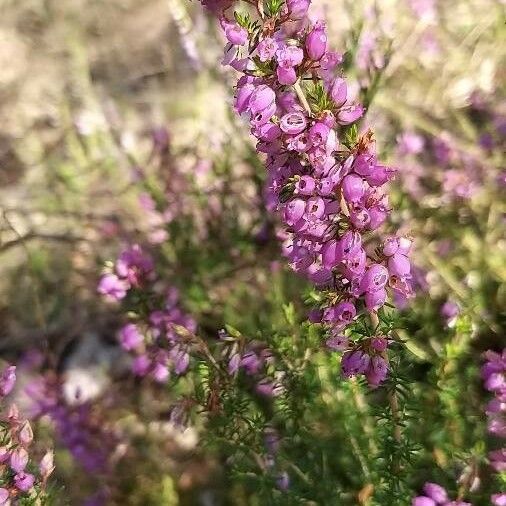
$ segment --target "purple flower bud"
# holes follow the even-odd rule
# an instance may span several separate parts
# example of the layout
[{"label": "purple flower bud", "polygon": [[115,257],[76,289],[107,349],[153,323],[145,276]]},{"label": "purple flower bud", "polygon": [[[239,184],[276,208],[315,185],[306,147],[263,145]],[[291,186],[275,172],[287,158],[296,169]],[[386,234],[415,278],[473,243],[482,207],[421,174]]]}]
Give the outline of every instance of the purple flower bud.
[{"label": "purple flower bud", "polygon": [[278,94],[278,102],[280,107],[286,112],[292,112],[299,109],[300,111],[300,107],[298,99],[295,93],[290,91],[285,91]]},{"label": "purple flower bud", "polygon": [[332,272],[326,269],[318,267],[318,264],[314,264],[307,270],[307,274],[310,280],[316,285],[324,285],[328,283],[332,280]]},{"label": "purple flower bud", "polygon": [[317,22],[311,32],[307,35],[305,43],[306,50],[308,55],[311,60],[317,61],[321,59],[324,55],[326,51],[327,45],[327,36],[325,30],[325,26],[323,22]]},{"label": "purple flower bud", "polygon": [[252,93],[248,104],[248,108],[252,115],[256,115],[269,108],[275,101],[276,97],[275,93],[269,86],[265,85],[261,85],[256,87],[256,88]]},{"label": "purple flower bud", "polygon": [[374,156],[367,154],[362,153],[355,158],[353,162],[353,170],[358,174],[364,176],[369,176],[374,171],[376,160]]},{"label": "purple flower bud", "polygon": [[33,431],[30,424],[28,420],[26,420],[21,427],[20,432],[19,430],[18,437],[20,442],[24,447],[29,446],[33,440],[34,434],[33,436]]},{"label": "purple flower bud", "polygon": [[326,340],[326,346],[331,349],[337,351],[343,351],[347,349],[348,347],[349,341],[347,337],[342,335],[334,335]]},{"label": "purple flower bud", "polygon": [[395,174],[395,170],[389,167],[382,165],[375,165],[373,172],[366,177],[367,181],[371,186],[378,187],[383,185],[387,182],[392,179]]},{"label": "purple flower bud", "polygon": [[371,339],[371,345],[374,350],[380,352],[380,353],[386,350],[388,346],[388,340],[383,336],[378,336]]},{"label": "purple flower bud", "polygon": [[398,253],[403,253],[401,254],[407,255],[409,252],[411,248],[413,240],[407,237],[400,237],[399,240],[399,244]]},{"label": "purple flower bud", "polygon": [[388,270],[390,275],[397,276],[400,278],[404,278],[409,277],[411,268],[409,259],[405,255],[398,253],[396,253],[388,259]]},{"label": "purple flower bud", "polygon": [[341,248],[341,253],[342,257],[346,257],[353,251],[359,248],[361,248],[362,242],[361,236],[358,232],[349,230],[344,234],[339,243]]},{"label": "purple flower bud", "polygon": [[174,368],[175,372],[179,375],[184,373],[188,369],[190,358],[188,351],[184,348],[179,346],[175,346],[170,352],[170,357],[174,364]]},{"label": "purple flower bud", "polygon": [[330,89],[330,94],[334,102],[338,108],[344,105],[347,99],[347,86],[346,82],[343,78],[337,77],[332,84],[331,91]]},{"label": "purple flower bud", "polygon": [[366,259],[366,253],[364,249],[360,247],[356,247],[358,248],[353,249],[350,253],[343,258],[344,270],[344,274],[347,279],[351,281],[358,276],[362,275],[365,271]]},{"label": "purple flower bud", "polygon": [[325,244],[322,250],[322,261],[325,268],[330,269],[336,266],[341,262],[342,258],[342,250],[340,242],[335,240],[331,240]]},{"label": "purple flower bud", "polygon": [[272,102],[270,106],[254,115],[251,119],[251,124],[255,127],[259,127],[267,123],[272,117],[276,113],[276,102]]},{"label": "purple flower bud", "polygon": [[371,219],[369,211],[364,207],[356,203],[350,210],[350,220],[353,226],[358,229],[361,230],[365,229],[370,223]]},{"label": "purple flower bud", "polygon": [[330,128],[323,123],[317,121],[309,130],[308,136],[310,141],[314,147],[325,146],[330,133]]},{"label": "purple flower bud", "polygon": [[281,118],[280,125],[281,130],[286,133],[292,135],[296,135],[300,133],[305,130],[307,126],[307,122],[306,118],[303,113],[297,112],[292,112],[285,115]]},{"label": "purple flower bud", "polygon": [[506,388],[506,379],[504,373],[500,372],[496,372],[489,375],[486,379],[484,385],[487,390],[492,391],[499,391]]},{"label": "purple flower bud", "polygon": [[129,323],[122,327],[119,332],[118,337],[120,343],[123,349],[130,351],[135,349],[139,347],[144,341],[143,337],[135,324]]},{"label": "purple flower bud", "polygon": [[344,377],[350,377],[357,374],[361,374],[365,372],[369,366],[370,362],[370,357],[366,354],[359,350],[350,350],[343,355],[341,362],[341,372]]},{"label": "purple flower bud", "polygon": [[253,375],[257,373],[260,369],[262,365],[262,362],[258,356],[254,351],[249,351],[244,354],[241,360],[240,364],[246,371],[247,375]]},{"label": "purple flower bud", "polygon": [[436,483],[426,482],[423,488],[423,492],[437,503],[443,503],[448,501],[448,497],[447,493],[445,489]]},{"label": "purple flower bud", "polygon": [[97,289],[98,293],[102,294],[110,299],[119,301],[125,297],[127,292],[130,287],[128,281],[122,279],[120,280],[118,276],[114,274],[105,274],[100,280]]},{"label": "purple flower bud", "polygon": [[323,112],[320,117],[320,121],[326,125],[328,127],[332,129],[336,126],[336,119],[334,115],[331,111],[323,111]]},{"label": "purple flower bud", "polygon": [[298,221],[301,219],[304,214],[306,207],[306,202],[302,199],[296,198],[289,201],[285,207],[285,211],[284,214],[286,223],[290,225],[294,225]]},{"label": "purple flower bud", "polygon": [[279,490],[284,491],[288,490],[290,483],[289,476],[287,472],[281,472],[276,479],[276,485]]},{"label": "purple flower bud", "polygon": [[3,370],[0,376],[0,396],[4,397],[10,393],[13,389],[16,381],[16,366],[9,366],[4,370]]},{"label": "purple flower bud", "polygon": [[308,196],[314,193],[316,187],[316,183],[315,179],[310,176],[304,175],[296,182],[295,189],[298,194]]},{"label": "purple flower bud", "polygon": [[32,474],[23,472],[19,472],[19,473],[15,475],[14,480],[15,485],[17,489],[23,492],[28,492],[33,486],[36,478]]},{"label": "purple flower bud", "polygon": [[241,358],[239,354],[238,353],[234,353],[231,357],[228,363],[228,371],[229,375],[234,375],[238,371],[240,363]]},{"label": "purple flower bud", "polygon": [[342,182],[342,190],[344,198],[349,202],[359,201],[363,197],[365,192],[365,188],[363,179],[359,176],[352,174],[345,176]]},{"label": "purple flower bud", "polygon": [[231,44],[239,46],[246,44],[248,37],[248,31],[244,28],[240,26],[236,23],[232,23],[228,22],[224,29],[225,35],[227,39]]},{"label": "purple flower bud", "polygon": [[324,215],[325,211],[325,204],[324,200],[320,197],[315,196],[308,199],[306,206],[306,213],[309,219],[314,221],[320,219]]},{"label": "purple flower bud", "polygon": [[337,118],[338,123],[342,125],[347,125],[352,123],[359,119],[364,113],[364,109],[362,105],[358,104],[353,104],[342,107],[338,113]]},{"label": "purple flower bud", "polygon": [[259,56],[260,61],[265,62],[271,60],[275,55],[278,48],[278,44],[274,39],[269,37],[266,37],[260,41],[257,47],[257,51]]},{"label": "purple flower bud", "polygon": [[137,286],[139,285],[140,281],[151,273],[154,267],[154,262],[150,255],[143,251],[139,245],[135,244],[122,252],[116,262],[115,267],[117,275],[126,280],[130,285]]},{"label": "purple flower bud", "polygon": [[288,9],[289,18],[293,20],[298,20],[302,19],[306,15],[312,0],[287,0],[286,5]]},{"label": "purple flower bud", "polygon": [[268,378],[264,378],[256,384],[255,389],[257,393],[266,397],[272,397],[277,395],[276,385],[270,380]]},{"label": "purple flower bud", "polygon": [[332,51],[328,51],[322,58],[320,62],[321,69],[328,72],[334,70],[335,67],[343,62],[343,54]]},{"label": "purple flower bud", "polygon": [[356,315],[356,310],[354,305],[350,302],[342,302],[334,306],[325,309],[323,319],[327,321],[331,321],[336,322],[347,324],[353,320]]},{"label": "purple flower bud", "polygon": [[506,412],[506,397],[504,401],[503,401],[497,398],[494,398],[488,402],[486,409],[486,412],[487,416],[491,416],[490,415],[499,413]]},{"label": "purple flower bud", "polygon": [[240,114],[244,113],[249,107],[249,101],[252,94],[256,87],[252,82],[246,82],[242,85],[238,86],[236,95],[235,100],[234,106],[237,112]]},{"label": "purple flower bud", "polygon": [[276,70],[277,77],[280,84],[285,85],[294,85],[297,80],[297,75],[295,69],[292,67],[286,67],[278,66]]},{"label": "purple flower bud", "polygon": [[379,290],[385,287],[388,281],[389,277],[388,271],[383,265],[377,264],[372,264],[367,270],[361,282],[361,292],[371,292]]},{"label": "purple flower bud", "polygon": [[322,178],[319,183],[318,188],[318,193],[322,196],[330,196],[334,190],[335,184],[331,178]]},{"label": "purple flower bud", "polygon": [[155,381],[159,383],[166,383],[170,376],[170,372],[167,364],[162,362],[156,362],[153,368],[151,373]]},{"label": "purple flower bud", "polygon": [[281,130],[278,125],[269,122],[261,126],[255,130],[255,135],[260,139],[264,141],[272,142],[279,138],[282,134]]},{"label": "purple flower bud", "polygon": [[412,506],[436,506],[436,503],[431,499],[427,497],[423,496],[417,496],[419,497],[415,497],[412,501]]},{"label": "purple flower bud", "polygon": [[9,499],[9,492],[6,488],[0,487],[0,505],[4,505],[8,503]]},{"label": "purple flower bud", "polygon": [[323,314],[323,311],[317,309],[313,309],[309,311],[308,316],[308,320],[312,323],[317,323],[321,322]]},{"label": "purple flower bud", "polygon": [[20,447],[12,451],[10,458],[10,466],[15,472],[19,473],[25,470],[28,461],[28,453],[24,448]]},{"label": "purple flower bud", "polygon": [[445,302],[441,308],[440,312],[443,317],[447,320],[450,320],[456,317],[460,312],[460,308],[458,304],[453,301],[449,300]]},{"label": "purple flower bud", "polygon": [[371,360],[368,370],[366,372],[366,377],[370,386],[373,387],[377,387],[381,382],[385,380],[388,372],[388,365],[386,361],[383,357],[379,356],[374,356]]},{"label": "purple flower bud", "polygon": [[397,252],[399,245],[398,237],[394,236],[393,236],[386,238],[383,244],[383,254],[386,256],[390,256],[394,255]]},{"label": "purple flower bud", "polygon": [[366,292],[364,297],[367,309],[370,311],[376,311],[385,304],[387,296],[387,292],[383,287],[382,289],[376,290],[372,292]]},{"label": "purple flower bud", "polygon": [[387,218],[388,214],[383,206],[374,206],[368,209],[368,214],[369,218],[368,229],[375,230],[381,226]]},{"label": "purple flower bud", "polygon": [[493,505],[496,506],[506,506],[506,493],[503,493],[499,494],[495,494],[491,496],[491,500]]},{"label": "purple flower bud", "polygon": [[274,428],[270,427],[266,427],[264,431],[264,443],[266,447],[268,452],[272,455],[276,454],[279,448],[280,444],[280,440],[278,432]]},{"label": "purple flower bud", "polygon": [[280,67],[287,69],[292,68],[301,64],[303,60],[304,56],[303,50],[298,47],[294,46],[284,46],[276,52],[276,59]]},{"label": "purple flower bud", "polygon": [[147,355],[143,354],[135,357],[132,363],[132,371],[135,375],[143,377],[147,374],[151,365],[151,361]]}]

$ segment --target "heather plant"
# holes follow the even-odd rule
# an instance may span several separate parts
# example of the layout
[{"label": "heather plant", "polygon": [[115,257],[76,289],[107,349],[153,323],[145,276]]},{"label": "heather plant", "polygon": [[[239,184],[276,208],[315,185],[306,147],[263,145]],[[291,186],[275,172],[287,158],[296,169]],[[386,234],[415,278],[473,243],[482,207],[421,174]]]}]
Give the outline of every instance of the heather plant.
[{"label": "heather plant", "polygon": [[[16,405],[12,403],[7,410],[3,404],[0,426],[1,436],[0,463],[0,503],[6,505],[35,505],[50,504],[47,491],[48,479],[53,471],[53,451],[49,451],[37,462],[31,453],[34,436],[30,422],[22,417]],[[0,376],[0,399],[4,405],[5,398],[13,390],[16,380],[16,366],[6,366]]]},{"label": "heather plant", "polygon": [[[407,504],[420,484],[417,479],[419,471],[426,468],[432,445],[439,451],[453,453],[457,439],[448,426],[435,441],[430,428],[417,426],[416,417],[422,403],[438,402],[440,407],[431,423],[437,424],[455,408],[455,400],[424,391],[416,358],[408,350],[414,345],[399,336],[404,323],[389,304],[385,306],[387,285],[402,302],[411,294],[412,277],[408,258],[412,239],[391,234],[374,246],[375,233],[390,211],[383,186],[395,172],[377,162],[372,133],[348,126],[361,117],[364,109],[348,100],[346,81],[334,71],[341,60],[337,53],[328,53],[324,24],[306,25],[307,3],[270,4],[257,9],[258,22],[252,16],[255,11],[235,11],[233,18],[227,17],[229,2],[208,4],[218,15],[227,41],[225,62],[244,74],[238,84],[234,108],[247,116],[268,169],[264,193],[268,211],[278,213],[278,235],[290,267],[316,285],[304,298],[313,308],[306,323],[290,300],[281,305],[283,318],[268,334],[253,328],[254,338],[229,325],[217,335],[207,335],[179,309],[175,291],[157,282],[156,263],[138,246],[129,247],[99,282],[99,292],[124,304],[124,312],[138,324],[128,323],[118,332],[122,347],[135,354],[133,372],[156,381],[178,383],[182,395],[171,411],[171,421],[183,427],[191,421],[204,424],[202,436],[208,449],[223,456],[230,481],[241,486],[250,499],[282,504],[307,500],[323,503]],[[460,481],[459,497],[484,492],[476,487],[473,461],[480,452],[479,446],[467,455],[461,454],[445,473],[454,476],[453,491]],[[415,501],[440,501],[445,490],[432,483]],[[471,441],[479,432],[463,415],[459,435]],[[325,417],[335,418],[337,426],[327,427],[323,435],[316,432]],[[339,441],[348,443],[352,452],[343,455],[332,448]],[[462,325],[457,330],[459,340],[471,331]],[[276,313],[280,295],[269,310]],[[456,316],[454,308],[447,307],[449,318]],[[444,375],[437,373],[433,381],[441,381]],[[383,389],[368,390],[385,382]],[[364,373],[366,382],[354,378]]]},{"label": "heather plant", "polygon": [[[231,116],[209,120],[197,139],[181,141],[188,124],[176,119],[166,127],[143,128],[138,147],[120,127],[114,110],[105,133],[88,136],[85,118],[77,118],[78,141],[70,136],[70,160],[86,175],[100,145],[107,154],[100,163],[113,172],[108,191],[119,212],[92,229],[99,238],[85,242],[94,275],[87,278],[92,294],[78,304],[92,307],[90,322],[104,334],[94,368],[72,361],[78,353],[70,346],[55,351],[52,340],[24,390],[31,414],[55,438],[57,477],[67,484],[60,500],[90,505],[123,504],[306,504],[450,506],[504,504],[504,361],[501,307],[503,270],[500,254],[503,219],[500,196],[503,131],[499,101],[473,95],[459,122],[477,129],[471,143],[462,142],[449,120],[442,135],[383,111],[385,93],[397,93],[399,43],[380,15],[383,5],[363,10],[361,2],[343,2],[347,9],[322,11],[309,0],[202,0],[198,3],[174,0],[168,3],[188,65],[199,70],[205,90],[189,94],[197,109],[213,111],[223,104]],[[434,55],[435,21],[447,7],[427,0],[411,0],[393,9],[416,15],[426,39],[420,53]],[[344,36],[343,54],[330,48],[336,14],[343,18],[353,12],[357,21]],[[5,463],[10,498],[17,501],[29,480]],[[53,465],[49,453],[39,473],[33,472],[33,494],[43,489]],[[29,446],[30,424],[12,433],[12,450]],[[0,392],[11,389],[9,369],[0,384]],[[223,69],[210,59],[224,47]],[[170,99],[183,102],[183,89],[176,89]],[[398,95],[399,111],[412,110]],[[199,55],[201,37],[208,52]],[[479,352],[491,348],[486,354],[483,367]]]},{"label": "heather plant", "polygon": [[[505,301],[500,287],[504,276],[502,265],[502,244],[499,238],[503,230],[501,198],[504,151],[504,136],[500,126],[504,123],[504,112],[500,98],[474,92],[467,107],[461,113],[472,129],[474,144],[471,149],[467,148],[457,136],[444,131],[437,136],[421,131],[408,130],[398,135],[395,158],[406,167],[399,178],[402,192],[401,204],[410,220],[412,230],[427,239],[430,246],[415,252],[416,263],[421,269],[419,288],[421,292],[430,290],[440,306],[425,307],[425,311],[438,311],[442,323],[454,325],[459,314],[471,320],[476,333],[483,335],[500,336],[504,330],[504,324],[498,309]],[[496,104],[492,110],[489,105],[493,99]],[[448,228],[448,223],[454,223],[455,227]],[[495,250],[492,244],[498,244],[499,248]]]}]

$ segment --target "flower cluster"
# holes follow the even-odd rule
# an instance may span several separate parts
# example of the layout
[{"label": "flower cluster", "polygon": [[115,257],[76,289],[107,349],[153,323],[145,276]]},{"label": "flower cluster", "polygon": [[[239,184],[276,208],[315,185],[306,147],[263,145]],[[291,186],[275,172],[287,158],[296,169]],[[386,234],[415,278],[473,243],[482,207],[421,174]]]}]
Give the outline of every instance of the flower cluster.
[{"label": "flower cluster", "polygon": [[[485,388],[494,394],[494,399],[490,401],[487,406],[486,413],[489,418],[488,429],[490,433],[501,438],[506,438],[506,349],[504,349],[501,354],[491,351],[486,352],[485,356],[487,361],[483,366],[481,372]],[[506,470],[506,462],[505,462],[502,470]]]},{"label": "flower cluster", "polygon": [[457,203],[473,198],[489,179],[497,179],[492,184],[504,185],[504,171],[494,169],[494,163],[490,163],[494,153],[503,154],[505,147],[506,117],[504,113],[504,102],[498,100],[492,105],[481,94],[474,92],[470,98],[470,103],[466,111],[469,121],[475,125],[477,132],[476,146],[481,151],[475,152],[468,150],[446,131],[437,136],[427,135],[417,131],[407,130],[397,137],[397,158],[405,167],[400,176],[406,192],[414,198],[432,197],[426,201],[432,209],[442,204]]},{"label": "flower cluster", "polygon": [[288,489],[290,485],[290,478],[287,472],[283,470],[279,470],[277,460],[276,458],[281,444],[281,439],[277,430],[271,426],[267,426],[263,433],[264,445],[266,449],[266,455],[264,459],[265,466],[268,471],[274,474],[277,488],[280,490],[284,491]]},{"label": "flower cluster", "polygon": [[282,393],[283,389],[281,381],[282,377],[281,373],[275,370],[275,361],[271,351],[264,342],[256,341],[246,342],[242,336],[233,337],[223,330],[219,333],[220,341],[226,345],[223,351],[223,357],[228,362],[227,371],[231,376],[235,376],[242,370],[248,378],[252,378],[255,392],[263,396],[270,397],[274,397]]},{"label": "flower cluster", "polygon": [[178,305],[179,296],[176,288],[172,288],[167,291],[161,309],[157,309],[150,312],[144,324],[128,323],[119,330],[118,338],[122,348],[134,354],[132,369],[135,375],[143,377],[149,375],[157,382],[164,383],[170,378],[171,371],[178,375],[182,374],[188,369],[190,358],[190,343],[185,338],[184,328],[191,333],[195,333],[197,325],[194,319],[182,311]]},{"label": "flower cluster", "polygon": [[[14,403],[0,421],[0,430],[2,445],[0,449],[0,505],[19,504],[21,500],[35,501],[37,497],[42,497],[49,477],[54,470],[53,461],[53,451],[48,451],[37,466],[30,457],[29,450],[34,438],[30,422],[22,417]],[[0,399],[10,393],[15,385],[16,377],[16,366],[8,366],[0,376]]]},{"label": "flower cluster", "polygon": [[[479,159],[461,150],[458,146],[445,132],[438,137],[427,138],[417,133],[408,131],[398,137],[398,152],[399,156],[409,169],[403,172],[403,183],[406,190],[414,199],[431,194],[434,189],[434,181],[438,182],[440,195],[435,196],[443,203],[447,203],[457,200],[468,199],[474,196],[482,184],[484,168]],[[434,165],[438,171],[427,171],[427,165]]]},{"label": "flower cluster", "polygon": [[[489,350],[485,354],[486,362],[482,367],[481,372],[485,388],[494,394],[494,398],[489,402],[486,409],[486,413],[488,417],[488,429],[490,433],[499,438],[506,439],[506,347],[500,354]],[[497,473],[506,473],[506,447],[489,452],[489,460],[490,464]],[[497,494],[492,497],[492,503],[498,506],[502,506],[506,505],[506,494]]]},{"label": "flower cluster", "polygon": [[101,278],[98,287],[98,292],[110,299],[118,301],[124,298],[129,290],[134,287],[141,287],[147,280],[152,279],[154,264],[150,255],[143,251],[139,245],[133,245],[122,252],[116,262],[112,271],[104,274]]},{"label": "flower cluster", "polygon": [[334,335],[328,339],[326,343],[329,348],[336,350],[348,350],[343,355],[341,365],[342,375],[347,378],[356,375],[363,374],[371,387],[376,387],[386,378],[388,370],[388,361],[386,356],[386,352],[388,345],[388,341],[386,337],[380,336],[362,340],[359,344],[351,348],[347,338],[342,335]]},{"label": "flower cluster", "polygon": [[438,505],[447,506],[471,506],[471,503],[466,502],[459,500],[449,500],[447,491],[441,486],[437,484],[428,482],[424,484],[423,491],[424,495],[415,497],[412,501],[412,506],[434,506]]},{"label": "flower cluster", "polygon": [[196,332],[197,325],[194,319],[182,311],[179,305],[179,294],[176,288],[162,289],[155,272],[153,259],[138,245],[134,245],[121,253],[114,266],[114,272],[104,274],[99,283],[98,292],[109,298],[119,300],[124,298],[131,287],[142,288],[142,297],[145,301],[145,306],[136,321],[125,324],[118,332],[118,340],[122,348],[133,354],[132,369],[135,375],[143,377],[148,375],[158,382],[165,383],[170,377],[171,371],[179,375],[184,373],[188,367],[190,358],[190,343],[184,334]]},{"label": "flower cluster", "polygon": [[[387,219],[390,209],[385,186],[396,172],[378,161],[373,134],[369,131],[359,137],[356,126],[350,126],[364,114],[364,108],[352,99],[348,86],[338,67],[343,58],[341,54],[329,50],[325,25],[321,20],[310,25],[306,16],[311,0],[293,0],[285,3],[271,1],[267,12],[259,12],[262,24],[236,11],[232,20],[222,11],[220,21],[227,41],[224,62],[243,74],[238,82],[234,105],[237,112],[249,120],[252,134],[257,140],[257,150],[266,155],[267,180],[265,194],[268,209],[279,213],[283,224],[283,252],[294,270],[305,276],[322,290],[323,298],[317,311],[312,312],[312,321],[322,321],[332,334],[343,331],[363,309],[375,313],[387,300],[387,288],[407,296],[411,293],[411,269],[408,255],[412,240],[394,236],[386,238],[383,245],[375,248],[371,243],[371,236]],[[378,370],[370,373],[374,379],[384,377],[382,360],[376,359]],[[353,362],[348,371],[361,370]]]}]

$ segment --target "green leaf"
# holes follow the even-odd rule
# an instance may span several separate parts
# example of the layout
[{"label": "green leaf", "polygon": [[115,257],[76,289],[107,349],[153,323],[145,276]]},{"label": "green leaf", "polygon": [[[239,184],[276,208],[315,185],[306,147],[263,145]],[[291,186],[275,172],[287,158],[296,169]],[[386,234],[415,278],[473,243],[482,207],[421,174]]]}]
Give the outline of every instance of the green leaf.
[{"label": "green leaf", "polygon": [[295,323],[295,308],[292,302],[283,305],[283,309],[284,315],[286,320],[289,325],[294,325]]}]

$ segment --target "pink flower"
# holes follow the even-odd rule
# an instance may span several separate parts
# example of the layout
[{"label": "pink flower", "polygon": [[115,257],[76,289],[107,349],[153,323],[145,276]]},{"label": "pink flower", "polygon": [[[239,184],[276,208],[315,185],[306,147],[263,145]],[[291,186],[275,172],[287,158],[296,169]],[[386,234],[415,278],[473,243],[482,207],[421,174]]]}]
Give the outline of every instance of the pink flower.
[{"label": "pink flower", "polygon": [[9,366],[0,374],[0,396],[4,397],[8,395],[13,389],[16,381],[16,366]]}]

